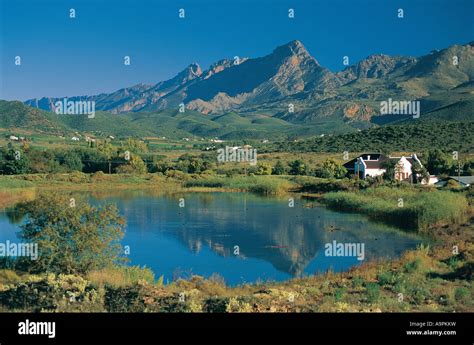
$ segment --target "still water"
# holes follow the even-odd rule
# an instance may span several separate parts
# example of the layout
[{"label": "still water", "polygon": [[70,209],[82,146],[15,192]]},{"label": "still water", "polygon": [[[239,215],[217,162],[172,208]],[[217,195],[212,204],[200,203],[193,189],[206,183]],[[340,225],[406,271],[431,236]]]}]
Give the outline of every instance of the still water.
[{"label": "still water", "polygon": [[[296,276],[309,275],[327,270],[340,271],[374,258],[399,256],[403,251],[414,248],[422,241],[418,238],[384,224],[369,221],[364,215],[335,212],[317,203],[295,198],[294,207],[289,207],[288,198],[269,198],[246,193],[192,193],[176,195],[154,195],[144,192],[117,192],[112,194],[90,195],[90,202],[95,204],[115,203],[127,221],[126,231],[122,244],[130,247],[129,264],[150,267],[157,277],[163,275],[165,282],[195,274],[208,277],[217,272],[230,285],[267,280],[280,281]],[[364,260],[360,260],[355,256],[325,256],[325,243],[342,243],[364,244]],[[15,240],[20,225],[11,223],[5,213],[0,213],[0,241]]]}]

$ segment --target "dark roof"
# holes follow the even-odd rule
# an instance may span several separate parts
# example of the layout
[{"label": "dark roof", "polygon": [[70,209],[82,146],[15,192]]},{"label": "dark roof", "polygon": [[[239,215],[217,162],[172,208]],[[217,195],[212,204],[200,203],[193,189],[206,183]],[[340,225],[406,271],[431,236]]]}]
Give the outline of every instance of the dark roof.
[{"label": "dark roof", "polygon": [[365,164],[368,169],[378,169],[382,167],[382,163],[387,160],[385,159],[380,159],[382,160],[374,161],[364,161]]},{"label": "dark roof", "polygon": [[465,185],[469,185],[474,183],[474,176],[459,176],[461,177],[455,176],[449,176],[437,182],[447,181],[453,179],[451,180],[456,180],[456,181]]},{"label": "dark roof", "polygon": [[[367,153],[359,156],[343,164],[344,167],[349,170],[353,170],[355,168],[355,164],[358,158],[362,158],[366,164],[368,169],[375,169],[380,168],[382,162],[387,160],[390,159],[386,156],[382,154],[378,153]],[[370,155],[370,159],[369,161],[369,157]]]}]

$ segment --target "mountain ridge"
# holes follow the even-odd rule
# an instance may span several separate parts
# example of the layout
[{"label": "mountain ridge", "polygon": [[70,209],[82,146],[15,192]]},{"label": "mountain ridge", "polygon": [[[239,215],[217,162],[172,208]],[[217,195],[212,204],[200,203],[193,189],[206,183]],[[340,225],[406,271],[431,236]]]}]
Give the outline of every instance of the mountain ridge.
[{"label": "mountain ridge", "polygon": [[[418,57],[391,56],[383,54],[373,54],[362,60],[335,73],[324,67],[312,56],[300,41],[295,40],[274,48],[271,53],[261,57],[236,59],[221,59],[203,71],[198,63],[192,63],[172,78],[152,85],[139,84],[107,94],[68,97],[69,100],[90,100],[96,102],[96,109],[118,114],[132,112],[150,112],[177,109],[183,103],[187,109],[206,114],[224,114],[233,110],[243,115],[250,113],[262,112],[293,123],[315,122],[333,117],[349,123],[360,121],[370,123],[380,115],[380,102],[389,98],[409,101],[420,100],[425,105],[430,105],[421,112],[428,114],[436,110],[432,105],[436,105],[440,109],[456,103],[469,105],[473,99],[474,61],[474,44],[455,45]],[[50,111],[54,102],[62,98],[42,98],[24,101],[28,105]],[[474,116],[473,110],[462,106],[468,117]],[[294,112],[288,110],[289,104],[293,104]]]}]

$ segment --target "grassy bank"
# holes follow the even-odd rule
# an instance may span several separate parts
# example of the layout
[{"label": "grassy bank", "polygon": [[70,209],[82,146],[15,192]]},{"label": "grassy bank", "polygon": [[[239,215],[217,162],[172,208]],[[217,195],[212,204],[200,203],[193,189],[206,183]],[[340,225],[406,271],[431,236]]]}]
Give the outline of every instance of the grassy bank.
[{"label": "grassy bank", "polygon": [[264,195],[280,195],[285,193],[292,188],[296,188],[296,184],[289,181],[283,177],[271,176],[238,176],[232,177],[218,176],[214,176],[202,176],[186,181],[183,186],[186,188],[200,187],[209,188],[225,189],[241,191],[247,191]]},{"label": "grassy bank", "polygon": [[189,174],[174,172],[167,175],[159,174],[146,174],[138,175],[93,173],[95,174],[76,173],[63,174],[31,174],[11,176],[0,176],[0,184],[1,190],[6,195],[18,194],[25,188],[45,190],[49,189],[78,190],[88,191],[130,189],[144,189],[167,192],[180,191],[235,191],[250,192],[265,195],[280,195],[298,187],[297,183],[290,181],[286,177],[270,176],[240,176],[230,177],[223,175]]},{"label": "grassy bank", "polygon": [[373,219],[389,222],[403,227],[422,230],[426,230],[430,226],[449,224],[459,224],[465,221],[469,211],[469,206],[466,198],[463,194],[458,192],[430,190],[429,191],[413,188],[396,188],[382,187],[356,192],[332,192],[325,194],[322,198],[325,204],[335,209],[366,214]]}]

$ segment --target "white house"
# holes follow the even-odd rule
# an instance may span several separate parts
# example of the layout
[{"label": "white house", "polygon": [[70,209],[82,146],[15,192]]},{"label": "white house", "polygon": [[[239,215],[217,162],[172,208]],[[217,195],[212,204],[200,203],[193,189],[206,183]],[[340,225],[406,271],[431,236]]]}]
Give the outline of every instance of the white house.
[{"label": "white house", "polygon": [[417,160],[416,155],[413,155],[412,158],[411,162],[405,157],[404,156],[400,157],[398,161],[395,165],[395,174],[394,178],[398,181],[402,181],[406,180],[413,181],[412,176],[412,164],[415,159]]},{"label": "white house", "polygon": [[74,136],[70,139],[73,141],[79,141],[80,139],[78,137]]},{"label": "white house", "polygon": [[17,136],[11,135],[9,137],[10,140],[18,141],[19,139]]},{"label": "white house", "polygon": [[390,161],[394,161],[395,165],[395,179],[398,181],[413,181],[412,171],[412,167],[415,162],[422,166],[421,162],[415,154],[407,157],[403,156],[399,157],[388,157],[384,155],[376,153],[372,153],[370,154],[364,154],[344,164],[344,167],[352,174],[359,174],[360,178],[364,179],[369,176],[374,177],[382,175],[386,172],[386,168],[384,167],[384,163]]}]

